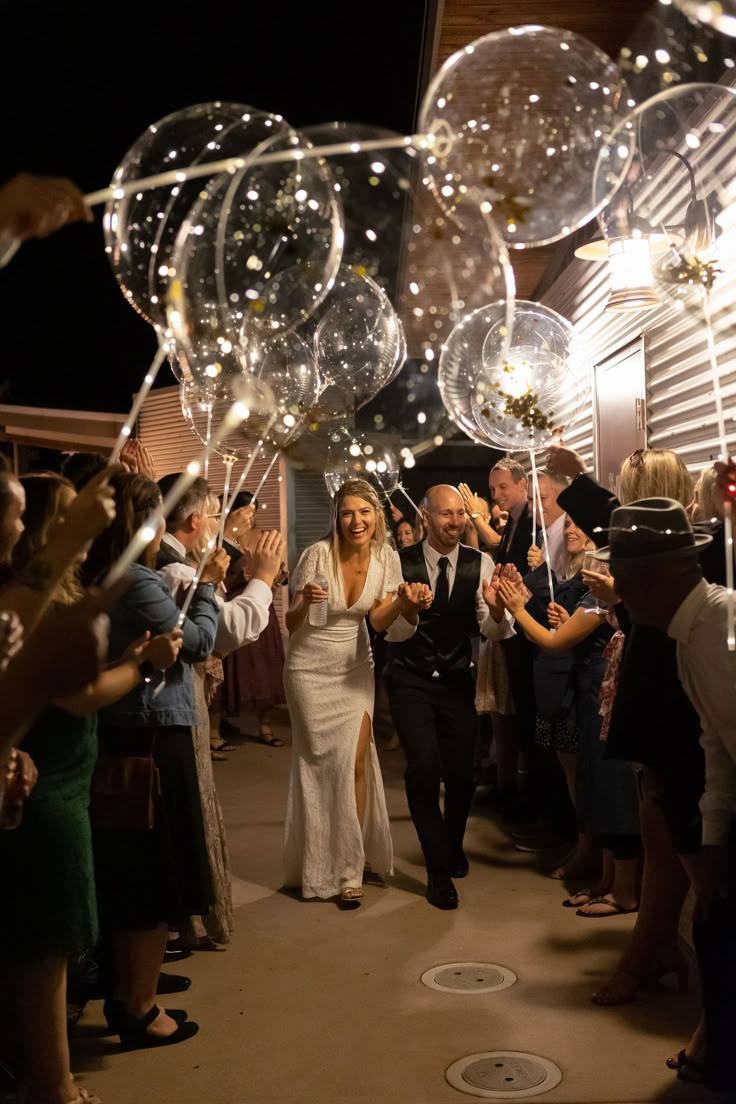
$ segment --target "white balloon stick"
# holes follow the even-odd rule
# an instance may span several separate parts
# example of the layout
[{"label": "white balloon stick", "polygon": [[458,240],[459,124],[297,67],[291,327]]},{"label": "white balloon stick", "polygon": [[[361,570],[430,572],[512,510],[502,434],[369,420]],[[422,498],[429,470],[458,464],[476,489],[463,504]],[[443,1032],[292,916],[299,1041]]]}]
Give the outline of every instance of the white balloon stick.
[{"label": "white balloon stick", "polygon": [[262,489],[279,456],[279,452],[276,452],[269,463],[256,489],[253,493],[253,500],[256,500],[258,495]]},{"label": "white balloon stick", "polygon": [[189,463],[186,470],[176,481],[164,499],[161,507],[150,514],[136,532],[125,550],[113,566],[104,581],[103,587],[107,588],[120,579],[154,538],[162,519],[166,519],[186,491],[200,474],[208,455],[250,414],[247,408],[242,402],[235,402],[213,435],[212,440],[195,460]]},{"label": "white balloon stick", "polygon": [[406,491],[401,483],[398,483],[395,490],[400,491],[405,498],[410,504],[414,509],[417,515],[421,514],[420,508],[419,508]]},{"label": "white balloon stick", "polygon": [[160,369],[169,352],[167,343],[161,343],[140,387],[125,423],[121,429],[109,460],[109,464],[117,464],[126,442],[130,436],[143,404],[149,393],[156,379]]},{"label": "white balloon stick", "polygon": [[254,158],[246,156],[231,157],[202,164],[196,164],[177,170],[172,170],[87,194],[84,198],[88,206],[94,206],[140,192],[182,183],[194,179],[232,172],[255,165],[272,164],[322,158],[383,149],[410,148],[427,149],[432,143],[432,136],[419,134],[392,138],[347,142],[304,148],[298,147],[266,153]]},{"label": "white balloon stick", "polygon": [[[729,454],[722,400],[720,374],[715,347],[712,327],[710,291],[704,287],[703,292],[704,316],[705,325],[719,438],[721,458],[726,464],[729,458]],[[724,529],[725,567],[727,598],[727,647],[730,652],[736,651],[736,597],[734,593],[734,551],[732,505],[727,499],[724,503]]]},{"label": "white balloon stick", "polygon": [[229,500],[229,490],[233,466],[237,459],[235,456],[229,455],[224,457],[224,462],[226,469],[222,501],[221,514],[217,532],[216,545],[218,549],[222,547],[224,538],[225,516],[224,506]]},{"label": "white balloon stick", "polygon": [[204,553],[198,565],[190,586],[180,611],[176,627],[180,629],[185,621],[187,613],[207,564],[212,556],[213,548],[210,546],[214,543],[210,541],[210,545]]},{"label": "white balloon stick", "polygon": [[530,453],[532,476],[533,490],[533,500],[536,499],[539,507],[539,524],[542,534],[544,551],[550,594],[550,600],[554,602],[554,593],[552,569],[550,562],[549,546],[546,527],[544,521],[542,505],[534,450],[531,448]]}]

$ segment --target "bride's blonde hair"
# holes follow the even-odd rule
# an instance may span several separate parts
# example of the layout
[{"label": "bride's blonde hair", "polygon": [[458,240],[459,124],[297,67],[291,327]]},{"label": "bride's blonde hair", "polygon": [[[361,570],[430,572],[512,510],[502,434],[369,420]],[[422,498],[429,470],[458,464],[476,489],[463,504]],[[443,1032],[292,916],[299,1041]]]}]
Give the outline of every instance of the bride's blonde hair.
[{"label": "bride's blonde hair", "polygon": [[343,501],[348,497],[358,497],[373,507],[375,515],[375,529],[372,541],[379,549],[383,549],[387,544],[387,527],[383,507],[374,488],[367,481],[359,479],[346,481],[338,490],[334,497],[332,513],[330,537],[332,562],[333,570],[338,571],[340,559],[340,551],[343,541],[339,519],[340,511]]}]

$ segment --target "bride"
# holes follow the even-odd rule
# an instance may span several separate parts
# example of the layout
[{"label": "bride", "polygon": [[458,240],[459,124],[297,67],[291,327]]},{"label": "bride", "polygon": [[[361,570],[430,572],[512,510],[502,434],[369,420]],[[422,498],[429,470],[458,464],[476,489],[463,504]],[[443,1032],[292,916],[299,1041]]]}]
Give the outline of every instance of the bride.
[{"label": "bride", "polygon": [[[373,628],[381,633],[401,617],[393,632],[394,639],[405,639],[414,634],[419,610],[431,604],[432,592],[425,584],[404,584],[398,554],[387,544],[385,515],[374,489],[363,480],[346,482],[335,494],[331,534],[304,550],[293,577],[295,596],[285,618],[290,635],[285,668],[285,687],[293,731],[292,763],[286,823],[285,868],[287,887],[301,886],[303,897],[328,898],[339,895],[341,905],[356,908],[363,895],[362,884],[365,865],[381,876],[392,873],[392,845],[379,762],[372,736],[374,692],[373,662],[365,619],[369,615]],[[325,600],[329,603],[326,623],[318,627],[310,622],[309,609]],[[317,580],[327,581],[327,591]]]}]

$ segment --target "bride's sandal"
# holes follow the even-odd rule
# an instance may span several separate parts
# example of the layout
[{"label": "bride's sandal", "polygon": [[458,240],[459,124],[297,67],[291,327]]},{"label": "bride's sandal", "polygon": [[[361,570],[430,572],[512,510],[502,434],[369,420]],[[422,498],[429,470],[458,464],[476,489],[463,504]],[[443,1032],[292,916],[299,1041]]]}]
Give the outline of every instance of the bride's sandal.
[{"label": "bride's sandal", "polygon": [[364,893],[362,888],[354,887],[346,887],[340,894],[338,900],[338,906],[342,909],[354,909],[360,906]]}]

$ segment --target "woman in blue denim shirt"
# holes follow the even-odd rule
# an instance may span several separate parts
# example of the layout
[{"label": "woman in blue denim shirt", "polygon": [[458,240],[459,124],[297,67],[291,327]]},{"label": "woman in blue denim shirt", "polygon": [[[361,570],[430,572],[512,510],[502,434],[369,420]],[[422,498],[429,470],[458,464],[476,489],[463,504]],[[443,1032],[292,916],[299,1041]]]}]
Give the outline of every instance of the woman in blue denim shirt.
[{"label": "woman in blue denim shirt", "polygon": [[[169,928],[187,916],[207,914],[212,894],[199,797],[191,727],[197,721],[190,664],[204,660],[213,649],[219,608],[211,584],[199,585],[182,628],[183,644],[178,661],[165,673],[148,671],[148,680],[98,715],[101,753],[114,756],[152,756],[160,774],[160,792],[156,804],[153,829],[94,830],[95,862],[100,927],[112,951],[114,989],[104,1011],[125,1048],[165,1045],[189,1039],[198,1029],[181,1010],[169,1013],[156,1005],[155,994]],[[164,528],[163,521],[153,541],[129,570],[130,587],[111,615],[109,659],[113,660],[144,633],[157,634],[175,628],[180,611],[153,567]],[[119,474],[110,479],[116,494],[116,521],[92,546],[84,569],[87,582],[101,580],[147,517],[162,503],[158,486],[141,475]]]}]

